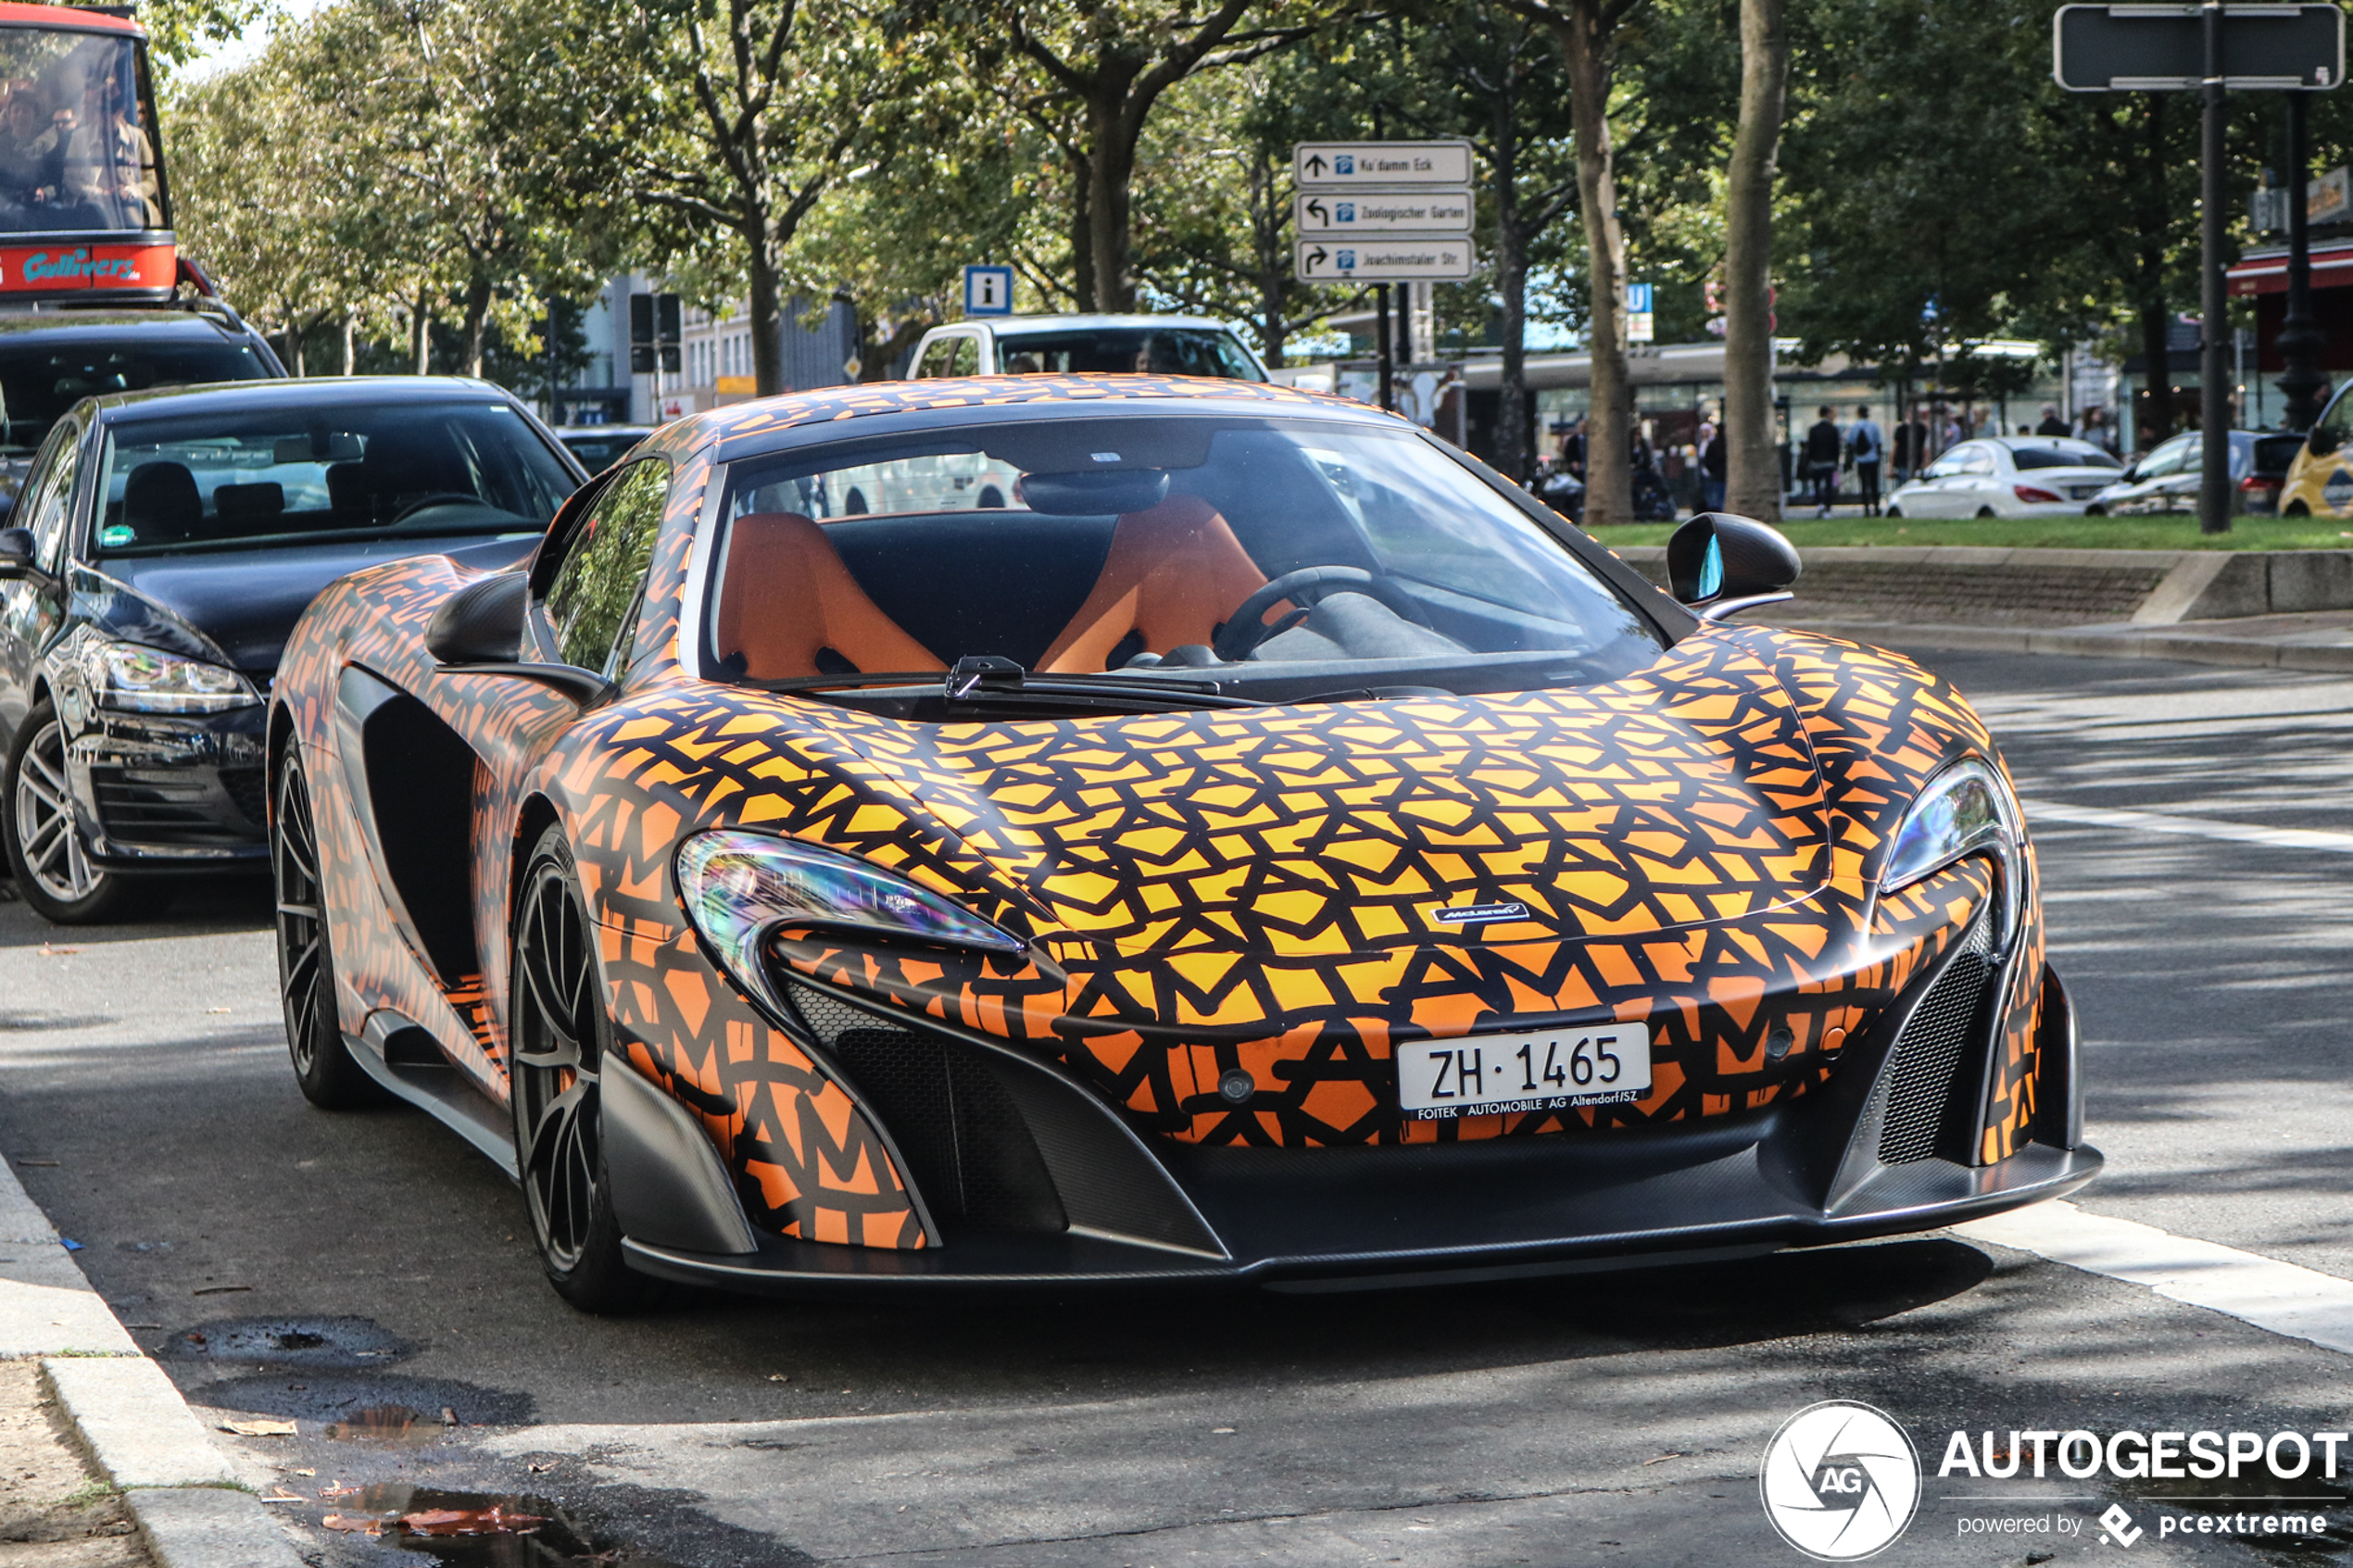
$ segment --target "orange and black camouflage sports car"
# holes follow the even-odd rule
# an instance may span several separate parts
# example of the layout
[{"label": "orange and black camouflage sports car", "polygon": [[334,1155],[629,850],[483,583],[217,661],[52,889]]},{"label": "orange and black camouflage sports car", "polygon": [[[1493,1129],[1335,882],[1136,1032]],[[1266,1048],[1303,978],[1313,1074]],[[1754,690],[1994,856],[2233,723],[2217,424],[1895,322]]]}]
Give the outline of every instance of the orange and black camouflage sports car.
[{"label": "orange and black camouflage sports car", "polygon": [[1680,604],[1478,464],[1390,415],[1274,386],[1125,376],[1026,377],[862,386],[764,400],[674,422],[565,505],[528,568],[497,574],[427,557],[356,573],[324,593],[294,633],[268,727],[286,1022],[303,1089],[327,1107],[389,1092],[429,1109],[520,1176],[551,1281],[582,1306],[625,1307],[657,1276],[744,1287],[1234,1279],[1327,1286],[1407,1273],[1466,1278],[1749,1252],[1935,1226],[2074,1189],[2100,1166],[2082,1139],[2075,1020],[2045,951],[2033,856],[1987,732],[1948,684],[1902,659],[1819,636],[1711,620],[1795,578],[1795,553],[1762,525],[1712,514],[1684,525],[1669,552]]}]

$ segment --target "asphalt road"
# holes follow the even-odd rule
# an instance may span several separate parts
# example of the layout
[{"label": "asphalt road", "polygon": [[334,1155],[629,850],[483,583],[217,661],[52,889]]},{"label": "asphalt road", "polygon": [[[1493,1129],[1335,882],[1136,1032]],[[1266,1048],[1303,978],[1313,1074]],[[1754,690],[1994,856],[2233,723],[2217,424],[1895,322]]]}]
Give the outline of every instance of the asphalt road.
[{"label": "asphalt road", "polygon": [[[1354,1296],[1041,1297],[928,1305],[782,1305],[706,1298],[629,1322],[582,1318],[543,1286],[514,1189],[453,1136],[407,1110],[327,1116],[301,1101],[285,1064],[260,889],[228,883],[139,924],[63,935],[0,904],[0,1150],[80,1252],[93,1281],[208,1413],[296,1417],[299,1436],[234,1440],[320,1563],[422,1561],[321,1520],[397,1502],[409,1487],[540,1499],[539,1563],[602,1549],[618,1563],[1314,1564],[1796,1563],[1758,1507],[1758,1454],[1781,1421],[1819,1399],[1865,1399],[1906,1424],[1931,1464],[1919,1518],[1883,1562],[2021,1562],[2106,1552],[2094,1519],[2118,1495],[2082,1482],[1940,1482],[1934,1463],[1952,1428],[2342,1430],[2347,1424],[2347,1357],[2027,1254],[1941,1235],[1695,1270]],[[2353,1280],[2353,1182],[2344,1134],[2353,1037],[2343,957],[2353,931],[2353,855],[2215,835],[2200,823],[2344,831],[2353,681],[2145,663],[1927,654],[1980,701],[2039,821],[2054,948],[2085,1020],[2092,1132],[2111,1163],[2081,1205]],[[2219,1536],[2158,1537],[2157,1509],[2127,1497],[2148,1530],[2130,1555],[2159,1562],[2313,1562]],[[2332,1558],[2353,1545],[2353,1501],[2302,1484],[2290,1494],[2332,1499]],[[2060,820],[2085,808],[2155,813],[2165,831]],[[2048,1534],[1962,1535],[1964,1519],[2041,1518]],[[524,1562],[437,1542],[451,1562]]]}]

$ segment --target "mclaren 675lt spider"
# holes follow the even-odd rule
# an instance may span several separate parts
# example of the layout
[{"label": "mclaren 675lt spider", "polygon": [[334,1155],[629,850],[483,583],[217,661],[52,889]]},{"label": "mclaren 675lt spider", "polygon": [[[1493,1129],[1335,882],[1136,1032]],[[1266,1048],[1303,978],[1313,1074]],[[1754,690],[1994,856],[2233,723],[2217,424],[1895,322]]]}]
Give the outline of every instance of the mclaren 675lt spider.
[{"label": "mclaren 675lt spider", "polygon": [[661,1278],[749,1289],[1237,1280],[1301,1287],[1561,1272],[1748,1253],[1932,1227],[2073,1190],[2101,1164],[2082,1135],[2075,1018],[2045,953],[2034,855],[1987,731],[1948,684],[1900,657],[1723,617],[1794,582],[1797,556],[1770,528],[1716,513],[1685,523],[1668,549],[1672,596],[1478,463],[1386,413],[1277,386],[1124,375],[921,381],[774,397],[676,421],[563,505],[532,561],[499,572],[430,555],[371,567],[329,587],[296,627],[271,697],[267,743],[286,1022],[301,1088],[323,1107],[395,1095],[430,1110],[519,1177],[550,1281],[582,1307],[628,1307]]}]

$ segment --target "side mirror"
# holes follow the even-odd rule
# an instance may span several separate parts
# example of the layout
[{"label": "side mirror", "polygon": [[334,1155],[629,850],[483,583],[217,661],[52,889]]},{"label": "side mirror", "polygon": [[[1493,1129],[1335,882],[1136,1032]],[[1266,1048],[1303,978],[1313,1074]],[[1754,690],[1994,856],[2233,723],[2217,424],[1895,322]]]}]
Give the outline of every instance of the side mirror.
[{"label": "side mirror", "polygon": [[524,572],[513,571],[488,576],[457,592],[435,610],[424,637],[427,649],[441,665],[512,663],[520,659],[528,584]]},{"label": "side mirror", "polygon": [[1791,589],[1803,571],[1796,547],[1776,529],[1754,520],[1726,513],[1700,513],[1680,525],[1667,542],[1667,558],[1672,596],[1707,620],[1722,619],[1740,609],[1792,598]]},{"label": "side mirror", "polygon": [[0,580],[19,580],[32,573],[35,546],[35,537],[29,529],[19,527],[0,528]]},{"label": "side mirror", "polygon": [[522,660],[524,617],[528,599],[529,573],[521,570],[487,576],[453,594],[434,613],[425,633],[425,646],[445,673],[508,677],[532,681],[557,690],[584,707],[601,701],[610,693],[611,685],[600,674],[560,663],[525,662]]}]

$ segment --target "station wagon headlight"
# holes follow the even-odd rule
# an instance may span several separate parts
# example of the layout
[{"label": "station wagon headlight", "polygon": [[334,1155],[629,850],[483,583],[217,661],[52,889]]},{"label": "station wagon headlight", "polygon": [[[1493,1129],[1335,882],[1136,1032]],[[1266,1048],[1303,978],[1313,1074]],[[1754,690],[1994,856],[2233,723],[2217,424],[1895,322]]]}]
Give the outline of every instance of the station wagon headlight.
[{"label": "station wagon headlight", "polygon": [[2021,811],[2010,788],[1996,768],[1974,757],[1952,764],[1932,778],[1915,799],[1897,831],[1879,884],[1883,894],[1899,891],[1972,855],[1987,854],[1996,861],[2000,919],[1993,935],[1995,951],[2001,950],[2017,926],[2021,888],[2021,851],[2025,837]]},{"label": "station wagon headlight", "polygon": [[761,949],[778,930],[794,928],[909,940],[927,945],[1009,954],[1026,951],[1022,940],[937,895],[849,856],[754,832],[718,829],[688,838],[676,854],[677,883],[685,912],[731,975],[775,1008]]},{"label": "station wagon headlight", "polygon": [[94,640],[84,646],[83,672],[99,706],[112,709],[157,713],[213,713],[258,704],[260,697],[239,672],[222,666],[140,645]]}]

